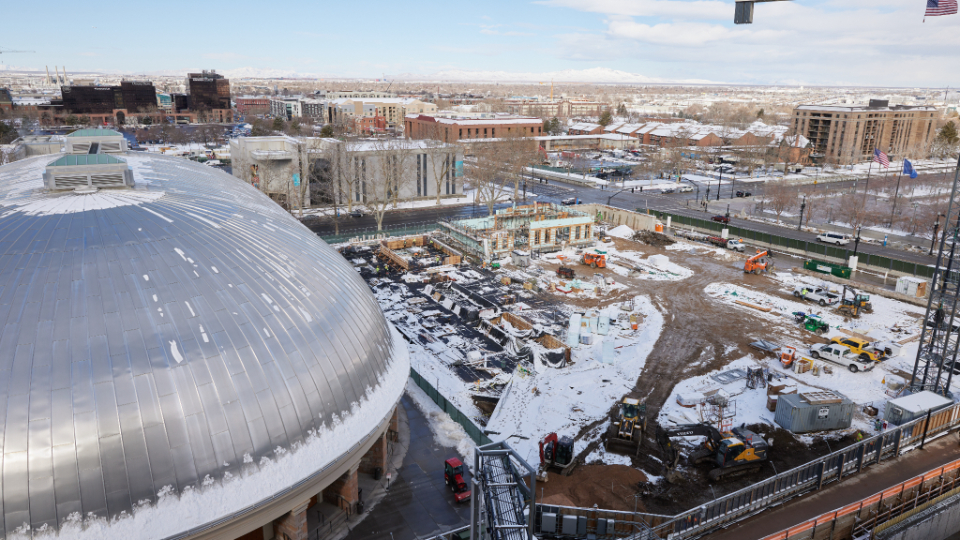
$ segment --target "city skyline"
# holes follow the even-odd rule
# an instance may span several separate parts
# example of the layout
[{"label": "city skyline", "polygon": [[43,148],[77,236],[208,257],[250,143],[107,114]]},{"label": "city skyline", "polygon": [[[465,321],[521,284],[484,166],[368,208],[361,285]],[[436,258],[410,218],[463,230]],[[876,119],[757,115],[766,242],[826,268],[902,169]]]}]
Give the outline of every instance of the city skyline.
[{"label": "city skyline", "polygon": [[[100,11],[90,10],[63,21],[32,22],[23,5],[10,6],[11,20],[27,21],[7,30],[3,48],[37,51],[31,54],[1,55],[2,69],[33,69],[65,65],[73,72],[173,75],[212,66],[231,77],[380,78],[533,82],[546,77],[577,82],[682,83],[708,84],[942,87],[951,83],[943,74],[953,45],[960,44],[960,18],[936,17],[923,22],[923,2],[817,0],[758,4],[753,25],[733,25],[733,3],[714,0],[639,0],[628,2],[545,0],[514,5],[498,1],[474,6],[446,6],[432,2],[386,17],[360,15],[352,6],[287,4],[296,21],[318,21],[301,27],[293,23],[253,26],[250,5],[241,4],[227,11],[221,4],[197,6],[175,1],[170,11],[192,13],[177,33],[179,41],[162,40],[172,32],[163,24],[157,24],[156,36],[163,42],[162,53],[151,55],[158,42],[143,35],[148,24],[108,25]],[[131,6],[131,20],[150,21],[146,6]],[[366,5],[373,14],[390,5],[376,2]]]}]

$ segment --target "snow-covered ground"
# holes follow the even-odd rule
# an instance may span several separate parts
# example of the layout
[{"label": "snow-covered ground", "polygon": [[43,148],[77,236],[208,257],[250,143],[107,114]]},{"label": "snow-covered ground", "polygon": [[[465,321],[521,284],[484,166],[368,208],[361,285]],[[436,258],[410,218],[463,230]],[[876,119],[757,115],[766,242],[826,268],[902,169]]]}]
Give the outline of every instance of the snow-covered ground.
[{"label": "snow-covered ground", "polygon": [[[643,320],[636,332],[617,324],[612,325],[608,336],[597,336],[592,345],[576,345],[572,352],[572,364],[559,369],[538,365],[530,375],[514,374],[486,428],[492,438],[506,440],[530,463],[538,463],[539,441],[550,432],[574,437],[583,426],[607,417],[611,406],[631,390],[663,328],[663,318],[645,295],[633,298],[634,313],[642,314]],[[600,311],[615,320],[623,312],[616,304]],[[603,349],[612,347],[611,362],[602,362]],[[585,437],[577,442],[579,449],[594,441]],[[594,438],[599,436],[600,430],[594,430]]]}]

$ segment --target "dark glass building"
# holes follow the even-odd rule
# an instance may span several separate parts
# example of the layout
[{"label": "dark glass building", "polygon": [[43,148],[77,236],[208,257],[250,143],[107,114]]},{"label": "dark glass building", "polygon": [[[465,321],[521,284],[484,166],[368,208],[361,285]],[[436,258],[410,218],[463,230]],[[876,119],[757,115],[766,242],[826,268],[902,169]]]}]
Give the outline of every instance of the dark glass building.
[{"label": "dark glass building", "polygon": [[61,86],[63,106],[65,112],[75,114],[109,114],[118,109],[124,109],[130,112],[144,112],[155,109],[157,105],[156,91],[154,86],[151,82],[129,81],[124,81],[118,86]]},{"label": "dark glass building", "polygon": [[190,106],[192,110],[209,109],[231,109],[231,101],[229,80],[213,71],[205,70],[201,73],[189,73],[187,79],[187,86],[190,97]]}]

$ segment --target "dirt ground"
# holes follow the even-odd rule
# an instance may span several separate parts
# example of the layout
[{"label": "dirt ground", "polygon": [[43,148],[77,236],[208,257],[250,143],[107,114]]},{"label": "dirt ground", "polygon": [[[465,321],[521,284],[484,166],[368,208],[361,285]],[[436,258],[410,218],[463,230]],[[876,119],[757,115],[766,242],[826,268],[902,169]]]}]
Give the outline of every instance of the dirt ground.
[{"label": "dirt ground", "polygon": [[[639,485],[646,482],[647,478],[642,471],[623,465],[582,465],[576,469],[571,476],[563,476],[557,473],[549,472],[547,482],[537,482],[537,498],[547,504],[584,507],[590,507],[597,503],[599,508],[626,511],[633,511],[635,502],[634,495],[638,490]],[[637,511],[644,511],[643,502],[638,502]]]},{"label": "dirt ground", "polygon": [[[685,379],[719,369],[732,361],[757,351],[749,347],[750,342],[763,338],[779,341],[788,336],[809,341],[812,336],[802,335],[799,327],[775,325],[744,310],[733,311],[707,296],[703,289],[713,281],[742,284],[770,294],[781,295],[778,284],[768,276],[743,274],[742,267],[746,255],[731,261],[715,258],[709,254],[691,255],[683,251],[673,251],[617,238],[615,242],[617,249],[667,255],[672,262],[694,270],[694,276],[678,281],[642,281],[618,276],[609,269],[594,269],[568,263],[581,276],[589,276],[596,272],[611,276],[629,286],[617,294],[599,301],[602,306],[641,294],[647,294],[664,315],[664,328],[630,396],[639,398],[647,403],[648,435],[639,457],[632,458],[634,467],[642,467],[657,475],[663,474],[662,465],[646,454],[658,455],[659,451],[652,437],[658,412],[676,384]],[[809,446],[797,442],[789,432],[764,426],[758,430],[775,439],[770,462],[760,472],[720,483],[707,481],[708,464],[694,471],[680,484],[663,484],[654,488],[640,480],[627,482],[624,469],[637,470],[618,465],[584,465],[567,478],[552,475],[545,488],[546,495],[572,501],[578,505],[633,510],[633,493],[642,493],[641,504],[648,512],[667,514],[677,513],[798,465],[848,444],[853,440],[821,441]],[[579,457],[587,456],[602,440],[587,447],[577,449]],[[597,307],[598,299],[571,302],[584,307]],[[581,429],[578,438],[603,424],[602,420]],[[796,265],[796,259],[782,260],[784,270]],[[549,264],[544,269],[555,270]]]}]

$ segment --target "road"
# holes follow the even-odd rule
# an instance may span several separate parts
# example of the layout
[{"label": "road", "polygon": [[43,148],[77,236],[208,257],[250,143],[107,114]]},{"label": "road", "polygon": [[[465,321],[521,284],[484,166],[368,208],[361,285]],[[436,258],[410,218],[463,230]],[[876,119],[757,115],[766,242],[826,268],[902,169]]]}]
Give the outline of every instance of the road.
[{"label": "road", "polygon": [[[535,181],[527,181],[527,193],[536,195],[534,200],[558,203],[565,198],[576,197],[583,203],[598,203],[631,210],[665,211],[680,215],[708,219],[714,215],[725,213],[728,203],[744,199],[722,198],[719,202],[711,201],[706,213],[697,206],[697,192],[668,194],[623,190],[610,186],[600,189],[555,182],[543,183]],[[452,220],[486,216],[487,208],[481,205],[435,207],[387,212],[384,217],[384,229],[430,224],[442,220]],[[771,224],[730,217],[731,225],[798,240],[816,243],[816,234]],[[904,251],[878,245],[862,243],[858,246],[858,253],[879,255],[919,264],[934,265],[936,257],[920,253]],[[358,218],[341,218],[340,233],[361,232],[371,233],[376,231],[376,220],[371,214]],[[334,227],[330,220],[312,220],[304,223],[319,235],[333,235]],[[753,184],[748,189],[762,193],[762,185]],[[830,184],[853,186],[854,181]],[[504,208],[510,204],[499,204],[496,208]],[[723,185],[723,191],[727,192],[727,185]]]},{"label": "road", "polygon": [[845,479],[822,490],[799,498],[707,536],[708,540],[733,540],[760,539],[861,500],[917,476],[938,468],[957,459],[957,437],[952,433],[926,445],[925,450],[914,450],[895,460],[891,459],[862,473]]},{"label": "road", "polygon": [[[407,415],[410,432],[410,444],[402,464],[385,497],[370,511],[368,515],[349,532],[344,540],[414,540],[434,535],[469,524],[470,502],[457,504],[444,482],[443,465],[446,459],[459,456],[454,448],[443,447],[437,444],[426,417],[405,393],[400,402]],[[468,478],[468,484],[472,486],[472,479]]]}]

